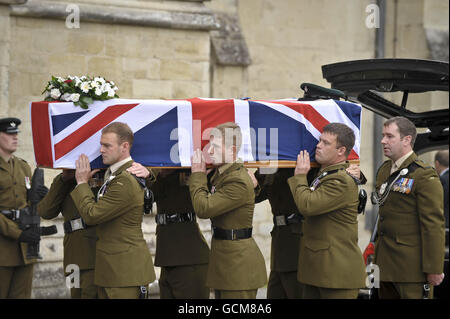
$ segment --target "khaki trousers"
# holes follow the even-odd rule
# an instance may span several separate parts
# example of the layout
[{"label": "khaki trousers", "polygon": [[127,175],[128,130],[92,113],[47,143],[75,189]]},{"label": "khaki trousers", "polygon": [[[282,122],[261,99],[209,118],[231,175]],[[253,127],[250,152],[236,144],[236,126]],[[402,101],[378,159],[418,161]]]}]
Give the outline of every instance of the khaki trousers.
[{"label": "khaki trousers", "polygon": [[358,297],[359,289],[343,289],[325,288],[308,285],[304,283],[303,292],[303,299],[355,299]]},{"label": "khaki trousers", "polygon": [[301,299],[303,291],[303,284],[297,281],[297,271],[287,272],[281,272],[271,271],[269,277],[267,289],[267,299]]},{"label": "khaki trousers", "polygon": [[160,295],[161,299],[209,299],[209,288],[206,287],[206,279],[208,267],[208,264],[201,264],[199,265],[188,265],[184,266],[162,267],[161,270],[161,274],[159,279]]},{"label": "khaki trousers", "polygon": [[94,283],[94,277],[95,269],[90,269],[88,270],[80,270],[80,288],[71,288],[71,299],[97,299],[98,287]]},{"label": "khaki trousers", "polygon": [[[384,282],[380,282],[379,295],[379,299],[422,299],[424,296],[424,283],[406,283]],[[428,299],[433,299],[433,286],[429,285],[430,289]]]},{"label": "khaki trousers", "polygon": [[226,290],[215,290],[215,299],[256,299],[257,292],[257,288],[253,290],[238,290],[234,291]]},{"label": "khaki trousers", "polygon": [[33,273],[33,264],[29,264],[27,265],[10,267],[8,266],[0,266],[0,299],[27,299],[31,298],[32,285]]},{"label": "khaki trousers", "polygon": [[140,290],[138,285],[135,287],[98,287],[98,298],[101,299],[139,299]]}]

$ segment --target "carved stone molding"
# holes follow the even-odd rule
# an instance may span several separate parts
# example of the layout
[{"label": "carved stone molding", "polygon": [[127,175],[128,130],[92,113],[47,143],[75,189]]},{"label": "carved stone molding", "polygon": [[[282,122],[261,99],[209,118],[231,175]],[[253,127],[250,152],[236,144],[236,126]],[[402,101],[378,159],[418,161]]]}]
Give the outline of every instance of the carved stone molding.
[{"label": "carved stone molding", "polygon": [[[75,4],[79,7],[80,19],[81,22],[86,21],[99,23],[135,25],[176,29],[207,30],[216,30],[218,26],[213,14],[201,7],[198,12],[175,11],[163,10],[150,9],[97,4],[94,0],[92,4],[81,1]],[[17,16],[52,19],[66,19],[70,12],[66,11],[68,7],[69,3],[50,1],[42,1],[30,0],[23,4],[12,4],[10,7],[12,16]]]}]

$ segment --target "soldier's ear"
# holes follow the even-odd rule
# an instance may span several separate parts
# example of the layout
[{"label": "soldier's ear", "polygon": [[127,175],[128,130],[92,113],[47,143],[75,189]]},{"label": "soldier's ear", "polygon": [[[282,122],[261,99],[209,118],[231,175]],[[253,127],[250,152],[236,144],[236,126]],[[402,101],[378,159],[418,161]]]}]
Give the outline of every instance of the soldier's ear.
[{"label": "soldier's ear", "polygon": [[407,135],[403,137],[403,141],[405,144],[406,145],[410,145],[412,140],[412,136],[411,135]]},{"label": "soldier's ear", "polygon": [[130,148],[130,143],[126,141],[122,143],[123,148],[129,151],[131,151]]},{"label": "soldier's ear", "polygon": [[344,146],[340,146],[342,147],[338,147],[338,155],[341,156],[345,154],[346,152],[346,147]]}]

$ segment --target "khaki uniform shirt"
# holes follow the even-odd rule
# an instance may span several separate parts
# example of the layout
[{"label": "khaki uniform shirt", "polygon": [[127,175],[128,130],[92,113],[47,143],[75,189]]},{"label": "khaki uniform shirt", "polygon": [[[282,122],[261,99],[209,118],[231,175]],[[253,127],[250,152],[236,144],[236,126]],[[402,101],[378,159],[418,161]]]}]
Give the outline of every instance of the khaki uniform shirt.
[{"label": "khaki uniform shirt", "polygon": [[[31,184],[32,173],[31,169],[27,162],[13,155],[8,163],[0,156],[0,210],[19,209],[25,208],[28,204],[27,199],[26,177]],[[35,261],[26,259],[27,243],[19,243],[18,238],[22,232],[16,223],[0,213],[0,266],[17,266],[31,263]]]},{"label": "khaki uniform shirt", "polygon": [[[210,193],[207,184],[207,175],[202,172],[193,173],[190,178],[189,185],[193,207],[198,217],[203,218],[211,218],[212,225],[224,229],[240,229],[252,227],[255,194],[252,181],[242,163],[234,163],[222,166],[219,172],[218,168],[211,179],[212,188]],[[267,276],[264,258],[253,238],[238,240],[221,240],[213,238],[211,244],[211,251],[206,286],[219,290],[252,290],[264,286],[267,282]]]},{"label": "khaki uniform shirt", "polygon": [[97,225],[97,232],[98,240],[96,248],[95,277],[95,284],[101,287],[128,287],[146,285],[156,279],[152,259],[148,248],[143,236],[141,225],[143,220],[144,191],[133,176],[125,170],[133,165],[131,160],[123,165],[113,174],[115,178],[110,181],[106,193],[96,202],[94,196],[87,183],[80,184],[71,192],[71,196],[81,216],[87,225]]},{"label": "khaki uniform shirt", "polygon": [[315,189],[311,190],[308,184],[306,175],[298,175],[287,179],[297,206],[304,216],[303,236],[301,242],[299,261],[298,280],[303,283],[324,288],[349,289],[365,287],[365,267],[362,253],[358,245],[358,223],[357,219],[358,195],[358,187],[353,179],[345,170],[349,165],[345,163],[340,163],[325,168],[319,174],[325,171],[330,171],[338,169],[338,172],[327,175],[321,179]]},{"label": "khaki uniform shirt", "polygon": [[[443,272],[445,233],[444,227],[443,200],[443,189],[435,169],[418,160],[417,155],[413,152],[400,166],[394,174],[407,167],[413,162],[418,166],[413,172],[401,177],[394,185],[385,202],[379,209],[378,236],[375,247],[375,262],[380,269],[380,276],[382,281],[402,282],[426,282],[426,274],[439,274]],[[377,174],[376,188],[378,192],[390,175],[392,160],[384,161]]]},{"label": "khaki uniform shirt", "polygon": [[[56,217],[61,213],[65,222],[69,221],[73,219],[80,218],[78,211],[70,193],[74,189],[76,185],[75,179],[65,182],[62,179],[62,174],[55,177],[47,195],[38,203],[38,212],[41,217],[45,219],[52,219]],[[64,250],[64,270],[68,264],[76,264],[81,270],[94,269],[95,263],[95,248],[97,239],[95,226],[90,226],[89,228],[80,230],[65,234],[63,242]]]}]

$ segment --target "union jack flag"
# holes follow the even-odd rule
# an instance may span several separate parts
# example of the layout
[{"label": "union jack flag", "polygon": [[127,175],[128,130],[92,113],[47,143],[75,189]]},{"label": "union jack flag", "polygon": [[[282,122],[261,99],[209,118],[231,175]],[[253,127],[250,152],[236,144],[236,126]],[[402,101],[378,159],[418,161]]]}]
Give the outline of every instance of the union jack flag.
[{"label": "union jack flag", "polygon": [[135,134],[131,155],[134,160],[146,166],[163,167],[191,166],[191,155],[196,148],[204,149],[209,140],[208,130],[224,122],[235,122],[241,127],[243,142],[238,156],[245,162],[296,161],[299,150],[307,150],[314,162],[314,151],[323,127],[332,122],[340,122],[352,128],[356,137],[356,143],[348,158],[351,160],[359,159],[360,151],[361,106],[353,103],[333,100],[299,101],[295,99],[273,100],[251,100],[194,98],[185,100],[153,100],[115,99],[94,102],[86,110],[67,102],[34,102],[30,103],[34,149],[37,165],[52,168],[74,168],[76,159],[83,153],[89,157],[93,168],[104,167],[100,153],[100,144],[101,130],[112,122],[126,122]]}]

